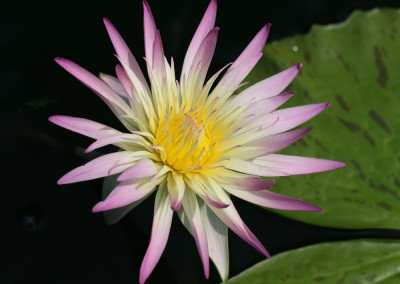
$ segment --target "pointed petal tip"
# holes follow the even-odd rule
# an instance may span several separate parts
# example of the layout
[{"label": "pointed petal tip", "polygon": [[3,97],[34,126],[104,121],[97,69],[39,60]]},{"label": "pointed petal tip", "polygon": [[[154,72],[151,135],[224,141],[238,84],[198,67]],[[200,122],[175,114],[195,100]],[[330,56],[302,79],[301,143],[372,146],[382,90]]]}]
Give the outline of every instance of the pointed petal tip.
[{"label": "pointed petal tip", "polygon": [[150,10],[150,7],[147,1],[145,0],[143,0],[142,3],[144,8],[148,10]]},{"label": "pointed petal tip", "polygon": [[178,204],[174,203],[176,204],[171,203],[171,209],[174,211],[179,211],[181,207],[182,204],[180,203]]},{"label": "pointed petal tip", "polygon": [[296,65],[298,70],[300,70],[303,65],[303,63],[299,62],[301,63],[299,63]]},{"label": "pointed petal tip", "polygon": [[104,211],[103,204],[103,202],[101,201],[97,203],[92,209],[92,213],[96,213]]},{"label": "pointed petal tip", "polygon": [[55,56],[54,61],[60,65],[62,64],[62,62],[70,61],[61,57],[56,57]]},{"label": "pointed petal tip", "polygon": [[58,116],[57,115],[53,115],[49,117],[48,120],[50,122],[55,123],[56,120],[57,122],[57,118]]}]

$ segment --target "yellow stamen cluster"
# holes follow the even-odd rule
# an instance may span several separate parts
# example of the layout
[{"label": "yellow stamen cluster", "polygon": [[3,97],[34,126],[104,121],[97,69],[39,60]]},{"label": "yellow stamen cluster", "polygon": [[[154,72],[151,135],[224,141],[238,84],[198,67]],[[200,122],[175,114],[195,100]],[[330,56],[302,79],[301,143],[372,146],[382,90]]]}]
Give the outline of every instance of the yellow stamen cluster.
[{"label": "yellow stamen cluster", "polygon": [[172,106],[164,116],[160,118],[155,137],[158,145],[153,147],[158,150],[161,160],[175,170],[184,173],[191,172],[195,172],[209,167],[213,160],[213,152],[215,144],[210,137],[210,129],[208,121],[204,119],[197,107],[188,108],[184,107],[177,111]]}]

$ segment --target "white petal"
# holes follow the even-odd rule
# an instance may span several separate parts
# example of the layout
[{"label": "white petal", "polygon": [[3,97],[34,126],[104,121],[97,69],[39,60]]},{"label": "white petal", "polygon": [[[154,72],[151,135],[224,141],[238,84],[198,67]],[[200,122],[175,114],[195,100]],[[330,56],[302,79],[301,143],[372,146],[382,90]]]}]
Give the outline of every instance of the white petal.
[{"label": "white petal", "polygon": [[143,284],[149,276],[155,267],[159,260],[165,248],[169,235],[172,220],[173,212],[170,207],[168,192],[166,186],[166,182],[163,182],[160,186],[157,192],[154,208],[154,216],[151,237],[148,249],[147,250],[140,269],[140,273],[139,282]]},{"label": "white petal", "polygon": [[190,190],[187,190],[184,196],[183,201],[183,208],[191,229],[191,233],[192,233],[195,239],[196,243],[204,269],[205,276],[208,280],[209,274],[209,270],[208,243],[205,226],[204,225],[203,220],[198,203],[196,195]]}]

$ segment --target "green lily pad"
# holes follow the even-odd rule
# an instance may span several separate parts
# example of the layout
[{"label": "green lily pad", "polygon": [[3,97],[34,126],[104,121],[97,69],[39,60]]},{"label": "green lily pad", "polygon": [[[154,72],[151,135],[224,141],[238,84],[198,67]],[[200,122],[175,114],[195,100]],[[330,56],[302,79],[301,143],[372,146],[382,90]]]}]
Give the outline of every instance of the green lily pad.
[{"label": "green lily pad", "polygon": [[261,262],[246,270],[237,276],[230,279],[227,283],[230,284],[242,283],[263,284],[277,284],[281,283],[302,284],[309,284],[316,283],[320,284],[371,283],[392,284],[400,283],[400,272],[399,268],[400,258],[400,241],[388,240],[354,240],[348,241],[325,243],[310,246],[285,252]]},{"label": "green lily pad", "polygon": [[300,73],[288,89],[299,91],[285,107],[330,101],[334,104],[304,126],[313,125],[314,129],[305,137],[282,152],[286,154],[323,158],[347,162],[347,168],[325,173],[278,178],[273,190],[283,194],[306,200],[320,206],[324,213],[308,213],[273,210],[282,215],[316,225],[351,229],[372,228],[400,228],[400,24],[400,10],[386,9],[375,9],[368,12],[355,11],[344,23],[325,26],[314,26],[309,34],[296,36],[272,43],[266,46],[263,58],[246,80],[250,82],[256,82],[266,77],[300,62],[304,64]]}]

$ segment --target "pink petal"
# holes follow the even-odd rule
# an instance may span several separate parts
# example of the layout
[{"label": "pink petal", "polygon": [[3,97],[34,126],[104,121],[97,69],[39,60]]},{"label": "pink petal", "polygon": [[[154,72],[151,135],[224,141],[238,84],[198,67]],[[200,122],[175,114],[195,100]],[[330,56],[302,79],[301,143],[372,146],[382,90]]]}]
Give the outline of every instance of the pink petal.
[{"label": "pink petal", "polygon": [[118,94],[121,96],[126,98],[127,96],[127,94],[120,81],[116,78],[110,75],[105,74],[101,73],[99,77],[108,85]]},{"label": "pink petal", "polygon": [[245,104],[249,100],[253,98],[257,101],[263,99],[277,95],[283,91],[292,81],[298,73],[302,65],[301,63],[298,64],[283,71],[275,75],[265,79],[253,85],[246,89],[231,101],[240,105]]},{"label": "pink petal", "polygon": [[66,59],[60,58],[55,58],[55,61],[67,71],[75,77],[85,85],[91,89],[97,94],[104,100],[117,106],[128,113],[129,112],[129,108],[122,98],[117,94],[104,82],[100,79],[78,65],[71,61]]},{"label": "pink petal", "polygon": [[262,51],[264,47],[267,40],[271,24],[268,24],[262,28],[257,34],[246,48],[236,60],[231,67],[231,69],[232,69],[246,61],[251,59],[254,56]]},{"label": "pink petal", "polygon": [[190,190],[187,190],[184,196],[183,203],[183,208],[188,221],[190,225],[191,231],[195,239],[196,243],[200,256],[203,265],[205,276],[208,280],[209,274],[209,267],[208,246],[208,242],[205,228],[203,223],[203,219],[198,204],[196,195]]},{"label": "pink petal", "polygon": [[287,132],[277,134],[270,136],[263,137],[259,139],[254,140],[248,143],[247,145],[257,146],[261,146],[262,145],[266,147],[271,150],[272,153],[279,151],[287,147],[297,141],[309,132],[312,128],[313,127],[306,127],[308,128],[299,129]]},{"label": "pink petal", "polygon": [[345,163],[329,160],[306,157],[285,155],[275,154],[271,154],[266,156],[260,157],[254,160],[253,159],[253,163],[266,167],[270,167],[279,170],[281,170],[291,175],[296,175],[314,173],[327,171],[345,167],[346,165]]},{"label": "pink petal", "polygon": [[117,181],[124,181],[130,179],[136,179],[153,176],[158,172],[157,168],[153,162],[149,159],[142,159],[134,165],[126,170],[118,177]]},{"label": "pink petal", "polygon": [[140,271],[139,282],[142,284],[146,281],[158,262],[165,248],[168,238],[170,230],[172,220],[173,212],[170,207],[168,192],[166,188],[165,183],[163,183],[157,192],[154,209],[154,216],[152,229],[150,243],[141,266]]},{"label": "pink petal", "polygon": [[139,115],[141,110],[141,106],[138,100],[136,88],[134,86],[132,82],[123,68],[119,65],[117,65],[115,69],[118,78],[127,94],[128,94],[130,99],[130,103],[135,115]]},{"label": "pink petal", "polygon": [[296,92],[286,92],[269,98],[263,99],[252,104],[246,109],[246,113],[252,114],[255,113],[266,113],[270,112],[274,110],[283,104],[291,98]]},{"label": "pink petal", "polygon": [[263,190],[269,188],[273,186],[275,182],[275,180],[269,180],[258,178],[247,178],[235,183],[233,187],[235,187],[241,190],[250,191],[258,191]]},{"label": "pink petal", "polygon": [[174,211],[179,211],[181,207],[183,201],[185,190],[185,184],[182,175],[173,171],[172,172],[168,174],[167,179],[168,183],[167,183],[169,195],[170,195],[170,199],[171,209]]},{"label": "pink petal", "polygon": [[107,18],[103,18],[104,23],[111,40],[116,52],[119,59],[123,65],[129,67],[140,81],[144,82],[146,85],[146,80],[136,60],[125,42],[117,30]]},{"label": "pink petal", "polygon": [[[91,161],[84,165],[74,169],[66,174],[58,180],[57,184],[66,184],[89,180],[95,179],[107,176],[121,172],[130,167],[135,159],[130,157],[135,153],[126,151],[122,151],[104,155],[97,158]],[[118,166],[115,166],[122,161],[124,162]]]},{"label": "pink petal", "polygon": [[121,182],[110,194],[105,200],[98,203],[93,207],[92,212],[96,213],[97,212],[105,211],[126,206],[143,198],[149,195],[155,188],[156,184],[147,182],[149,180],[143,181],[136,181],[130,180]]},{"label": "pink petal", "polygon": [[291,129],[298,126],[303,123],[309,120],[317,115],[330,105],[330,103],[322,103],[318,104],[314,104],[294,107],[278,110],[277,109],[276,114],[279,117],[279,121],[265,131],[270,135],[283,132]]},{"label": "pink petal", "polygon": [[216,216],[202,200],[198,200],[200,205],[203,222],[206,231],[208,246],[209,255],[213,262],[215,264],[223,282],[227,281],[229,274],[229,261],[228,238],[228,229],[226,225]]},{"label": "pink petal", "polygon": [[192,81],[195,81],[195,85],[193,89],[196,90],[200,90],[203,86],[206,75],[211,62],[212,57],[215,49],[218,35],[219,28],[213,28],[207,35],[204,39],[197,51],[195,57],[194,57],[192,66],[189,73],[187,86],[191,84]]},{"label": "pink petal", "polygon": [[192,39],[187,51],[184,61],[181,74],[181,81],[183,81],[183,77],[185,74],[187,79],[191,68],[193,64],[192,64],[198,50],[204,39],[210,31],[214,28],[217,9],[217,0],[212,0],[209,5],[197,29],[195,34]]},{"label": "pink petal", "polygon": [[248,60],[242,63],[236,67],[232,69],[232,68],[229,69],[210,95],[207,100],[209,104],[213,103],[217,97],[220,97],[216,105],[220,105],[224,103],[234,91],[238,88],[240,84],[243,80],[253,68],[262,56],[262,53],[259,53]]},{"label": "pink petal", "polygon": [[88,153],[99,148],[112,144],[125,143],[132,143],[141,144],[142,140],[140,136],[132,134],[120,133],[116,133],[118,134],[113,134],[106,136],[101,137],[90,145],[89,146],[85,151],[85,153]]},{"label": "pink petal", "polygon": [[145,54],[147,62],[150,67],[153,66],[152,59],[153,61],[153,47],[156,34],[156,28],[154,20],[149,4],[145,0],[143,1],[144,17],[144,30],[145,50]]},{"label": "pink petal", "polygon": [[164,82],[163,78],[165,78],[166,74],[165,64],[164,53],[161,39],[160,32],[161,31],[157,30],[155,36],[153,50],[152,59],[153,57],[152,63],[152,67],[153,73],[157,81],[160,85]]},{"label": "pink petal", "polygon": [[60,115],[55,115],[50,117],[49,116],[49,121],[57,125],[77,133],[96,139],[113,134],[119,133],[120,132],[108,126],[87,119],[75,117]]},{"label": "pink petal", "polygon": [[228,207],[223,209],[219,209],[214,207],[209,207],[226,225],[240,237],[245,241],[255,248],[260,252],[267,257],[271,257],[268,252],[260,242],[249,229],[245,224],[240,217],[233,204]]},{"label": "pink petal", "polygon": [[191,175],[185,175],[184,178],[185,183],[199,196],[205,201],[212,206],[218,208],[225,208],[229,206],[230,204],[220,199],[218,195],[214,192],[214,189],[210,186],[205,185],[201,178],[199,176],[196,181],[192,181],[194,180],[189,176]]},{"label": "pink petal", "polygon": [[246,191],[235,189],[231,187],[224,187],[225,190],[229,192],[229,193],[249,202],[265,207],[284,210],[303,211],[321,212],[322,211],[319,207],[304,201],[272,192],[266,190],[252,191]]},{"label": "pink petal", "polygon": [[279,176],[288,176],[289,174],[283,171],[266,167],[261,165],[250,162],[237,159],[232,159],[226,163],[226,168],[240,172],[249,174],[254,175],[270,177]]}]

